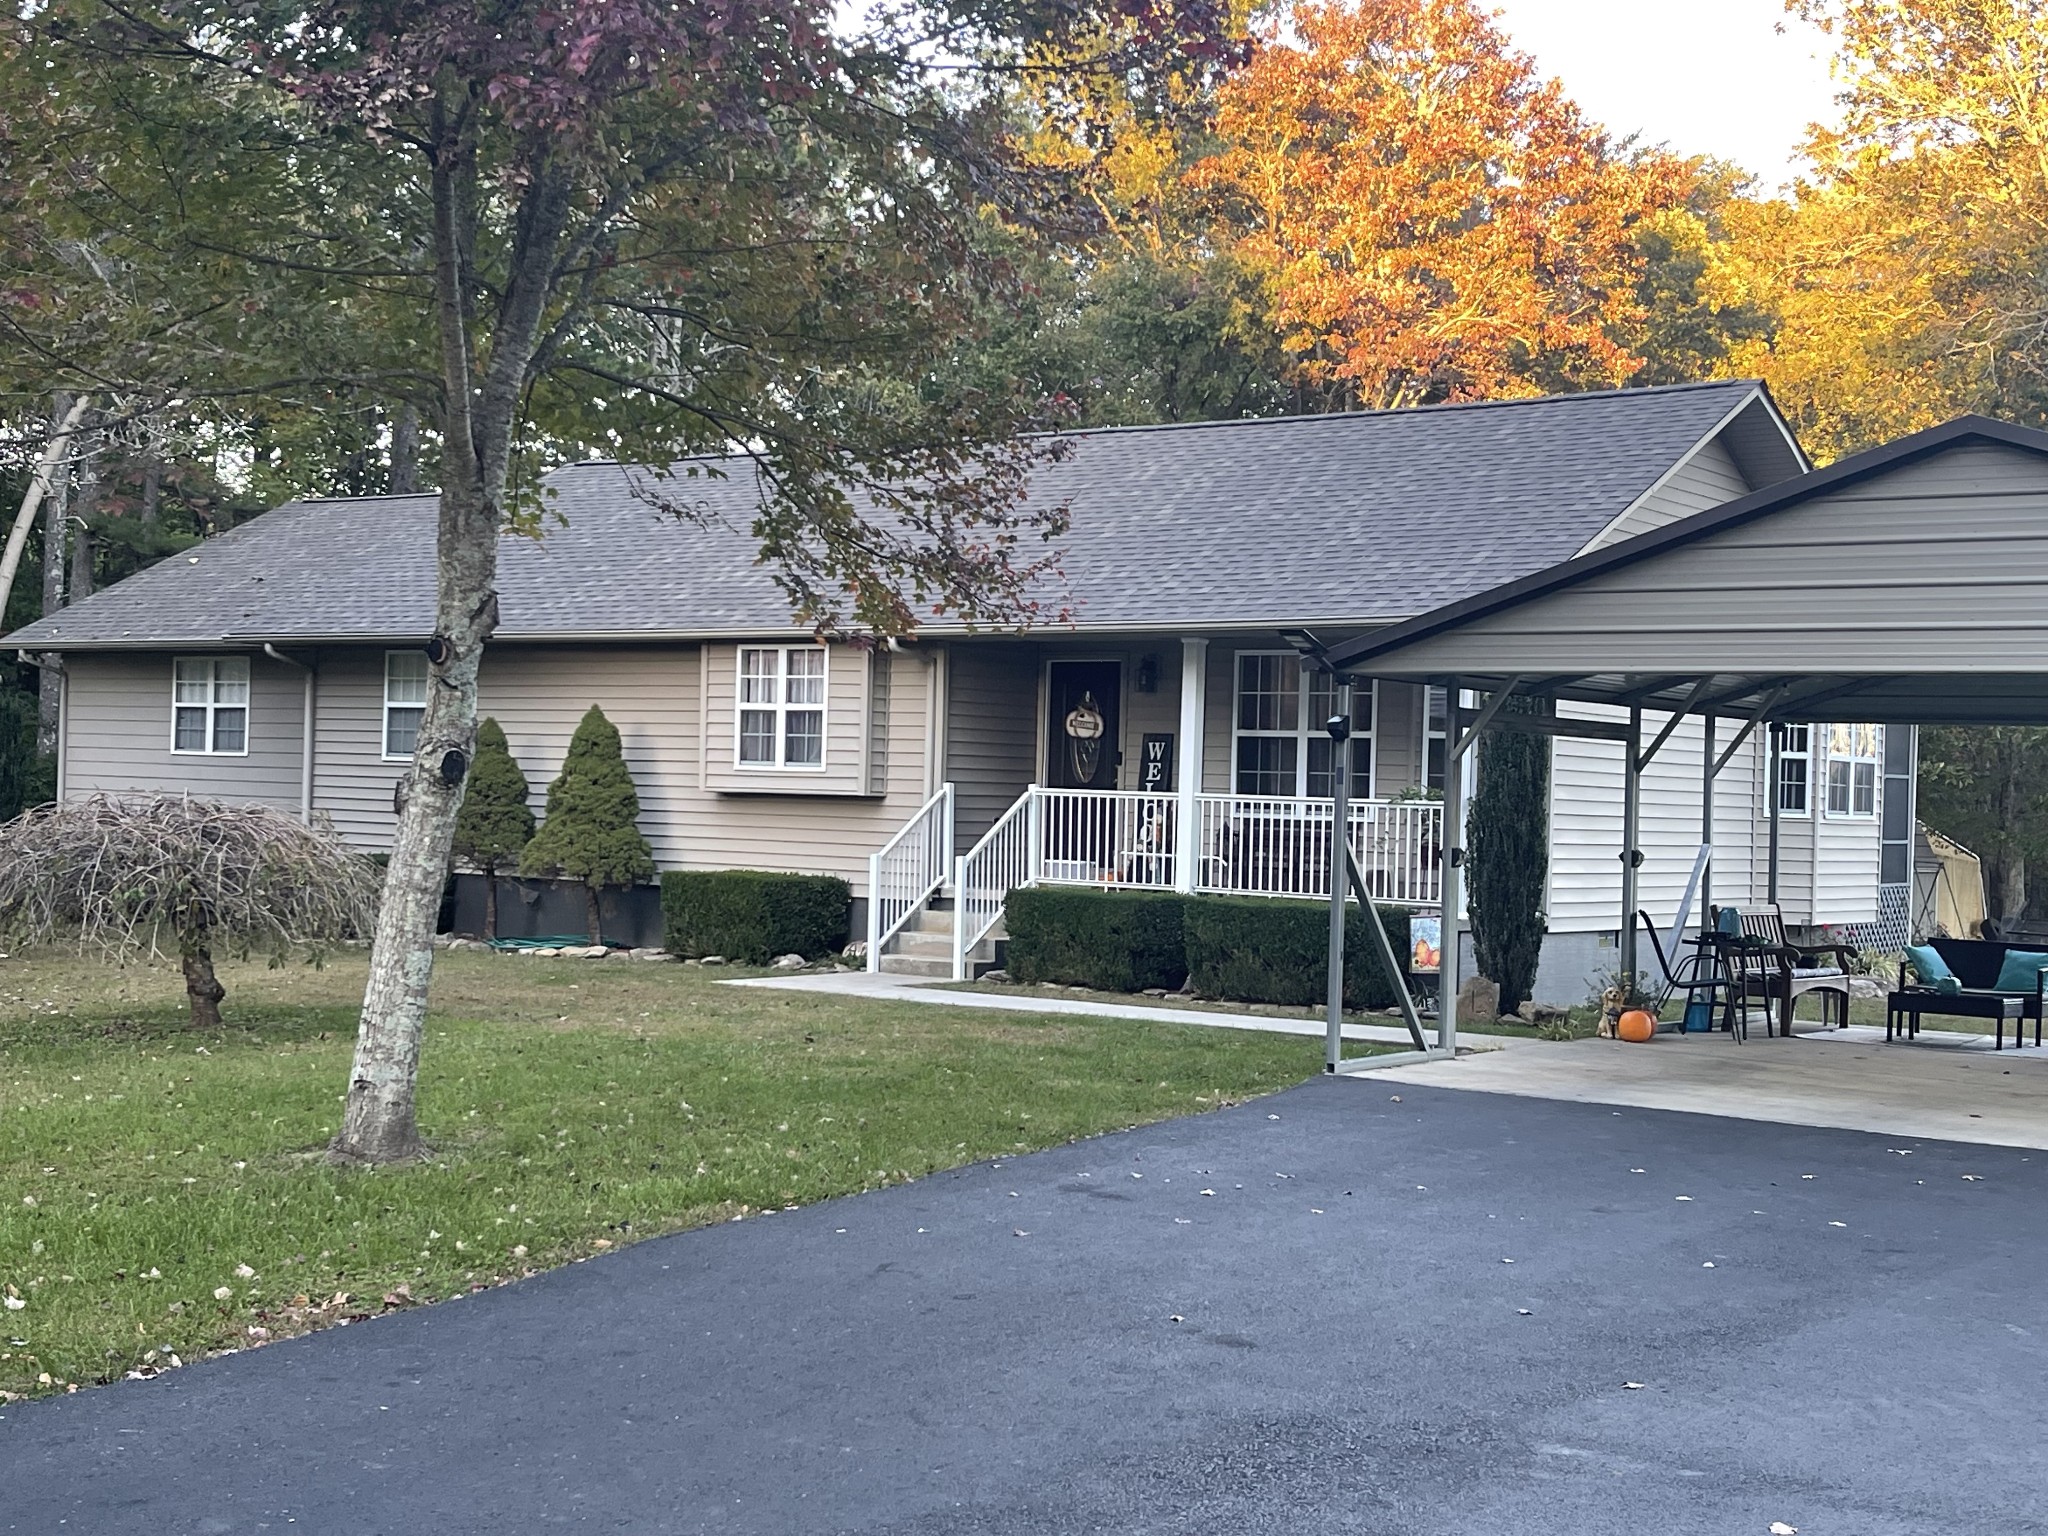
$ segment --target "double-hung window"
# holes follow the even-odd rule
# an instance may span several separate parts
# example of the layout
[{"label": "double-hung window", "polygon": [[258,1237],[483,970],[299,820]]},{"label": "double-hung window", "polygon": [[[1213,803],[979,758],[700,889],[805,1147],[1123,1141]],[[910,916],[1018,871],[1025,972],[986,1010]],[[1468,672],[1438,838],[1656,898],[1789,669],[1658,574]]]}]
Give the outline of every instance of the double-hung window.
[{"label": "double-hung window", "polygon": [[1807,816],[1810,812],[1811,754],[1811,727],[1804,725],[1786,725],[1782,727],[1777,788],[1777,808],[1781,816]]},{"label": "double-hung window", "polygon": [[175,657],[172,752],[182,754],[245,755],[248,749],[248,714],[250,694],[250,669],[247,657]]},{"label": "double-hung window", "polygon": [[1872,818],[1877,812],[1877,785],[1882,748],[1880,727],[1870,724],[1846,725],[1838,724],[1827,727],[1826,790],[1826,811],[1829,817]]},{"label": "double-hung window", "polygon": [[1431,685],[1424,689],[1423,740],[1424,788],[1441,794],[1445,787],[1448,746],[1448,691],[1444,687]]},{"label": "double-hung window", "polygon": [[416,651],[391,651],[385,657],[383,729],[383,757],[393,760],[410,759],[415,752],[428,698],[429,666],[425,653]]},{"label": "double-hung window", "polygon": [[824,766],[824,749],[827,655],[823,646],[743,647],[739,653],[737,743],[737,762],[741,767],[815,769]]},{"label": "double-hung window", "polygon": [[[1241,652],[1237,654],[1233,781],[1236,794],[1290,798],[1329,798],[1333,793],[1333,763],[1337,760],[1335,746],[1325,731],[1326,721],[1337,712],[1337,689],[1327,673],[1303,667],[1294,653]],[[1369,686],[1354,689],[1349,747],[1351,795],[1371,796],[1375,692]]]}]

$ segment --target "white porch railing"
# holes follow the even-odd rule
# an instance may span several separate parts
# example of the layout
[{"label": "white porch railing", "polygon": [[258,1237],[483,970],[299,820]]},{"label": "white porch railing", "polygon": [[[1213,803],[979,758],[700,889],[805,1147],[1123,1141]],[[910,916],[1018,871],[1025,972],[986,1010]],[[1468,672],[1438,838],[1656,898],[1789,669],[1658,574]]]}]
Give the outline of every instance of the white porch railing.
[{"label": "white porch railing", "polygon": [[1010,891],[1036,883],[1041,803],[1037,786],[1030,788],[956,864],[954,878],[953,978],[967,980],[967,960],[1000,919]]},{"label": "white porch railing", "polygon": [[[1173,794],[1055,789],[1032,786],[960,860],[955,869],[954,975],[964,980],[969,957],[1000,919],[1010,890],[1040,884],[1328,899],[1333,801],[1221,794],[1196,797],[1199,822],[1192,879],[1181,876],[1178,830],[1183,801]],[[1442,806],[1438,801],[1351,801],[1347,821],[1352,855],[1376,900],[1425,907],[1441,902]]]},{"label": "white porch railing", "polygon": [[878,971],[883,947],[946,880],[950,872],[954,842],[954,786],[947,782],[888,843],[870,857],[867,956],[867,970]]}]

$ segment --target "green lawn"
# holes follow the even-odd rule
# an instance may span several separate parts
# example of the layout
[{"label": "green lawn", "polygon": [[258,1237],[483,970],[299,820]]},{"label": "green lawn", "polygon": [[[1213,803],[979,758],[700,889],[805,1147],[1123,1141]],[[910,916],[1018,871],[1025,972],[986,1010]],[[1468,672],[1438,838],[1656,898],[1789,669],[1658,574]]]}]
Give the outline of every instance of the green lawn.
[{"label": "green lawn", "polygon": [[1320,1041],[1222,1029],[869,1003],[719,985],[712,974],[680,966],[452,955],[440,959],[422,1069],[421,1121],[435,1153],[425,1165],[357,1174],[328,1168],[319,1154],[336,1123],[365,968],[358,954],[315,969],[226,966],[228,1027],[216,1035],[188,1031],[174,972],[139,965],[117,970],[71,957],[0,960],[0,1385],[3,1395],[59,1391],[393,1307],[445,1299],[660,1232],[813,1202],[972,1161],[1210,1108],[1300,1081],[1318,1069]]}]

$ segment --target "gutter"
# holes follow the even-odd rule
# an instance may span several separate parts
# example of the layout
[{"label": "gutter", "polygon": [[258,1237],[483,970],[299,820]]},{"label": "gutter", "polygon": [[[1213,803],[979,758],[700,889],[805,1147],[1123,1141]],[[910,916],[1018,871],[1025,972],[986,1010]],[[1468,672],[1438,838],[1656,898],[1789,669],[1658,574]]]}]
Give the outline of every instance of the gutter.
[{"label": "gutter", "polygon": [[315,765],[316,671],[311,664],[288,656],[266,641],[262,646],[264,654],[275,661],[300,668],[303,674],[302,730],[302,751],[300,797],[300,819],[310,827],[313,815]]}]

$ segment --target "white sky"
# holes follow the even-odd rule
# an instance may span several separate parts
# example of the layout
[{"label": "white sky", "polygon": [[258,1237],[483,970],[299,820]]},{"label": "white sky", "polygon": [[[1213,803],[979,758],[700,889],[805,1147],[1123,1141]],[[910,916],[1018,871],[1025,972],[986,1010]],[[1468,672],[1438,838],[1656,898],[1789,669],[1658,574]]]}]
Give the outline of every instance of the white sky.
[{"label": "white sky", "polygon": [[1782,0],[1490,0],[1517,48],[1533,56],[1543,74],[1558,77],[1583,110],[1618,136],[1635,132],[1682,155],[1711,154],[1756,174],[1768,190],[1793,176],[1795,151],[1809,122],[1835,120],[1827,38],[1785,13]]}]

